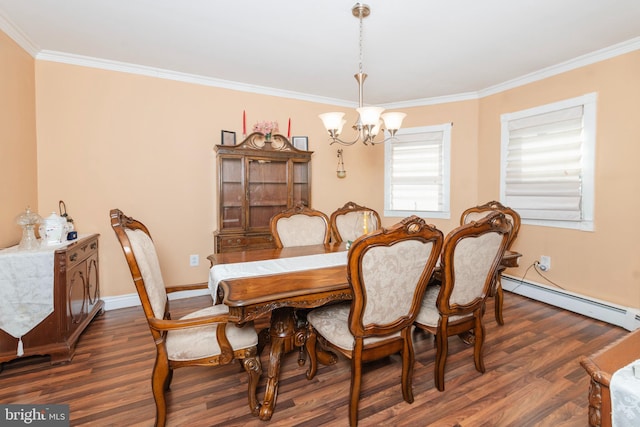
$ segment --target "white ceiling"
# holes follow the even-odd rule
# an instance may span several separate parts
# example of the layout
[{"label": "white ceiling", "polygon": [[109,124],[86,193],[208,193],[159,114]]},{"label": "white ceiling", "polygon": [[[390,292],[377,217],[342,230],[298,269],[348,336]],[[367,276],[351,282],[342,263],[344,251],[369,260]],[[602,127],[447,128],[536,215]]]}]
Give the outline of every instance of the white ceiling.
[{"label": "white ceiling", "polygon": [[[45,0],[0,0],[0,27],[38,59],[118,64],[176,73],[256,91],[273,91],[282,94],[350,105],[357,102],[357,84],[353,76],[358,70],[358,20],[350,13],[355,0]],[[364,71],[369,74],[365,87],[365,104],[406,105],[417,104],[440,97],[472,96],[506,84],[567,67],[601,55],[640,49],[640,0],[368,0],[372,14],[364,20]]]}]

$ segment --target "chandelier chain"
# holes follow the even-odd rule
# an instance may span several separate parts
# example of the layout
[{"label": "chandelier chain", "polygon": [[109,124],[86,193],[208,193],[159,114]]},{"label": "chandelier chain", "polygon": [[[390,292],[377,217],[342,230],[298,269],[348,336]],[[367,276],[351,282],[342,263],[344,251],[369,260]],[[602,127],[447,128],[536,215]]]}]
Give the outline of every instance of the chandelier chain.
[{"label": "chandelier chain", "polygon": [[359,24],[360,22],[359,29],[359,72],[363,74],[363,12],[361,8],[359,11]]}]

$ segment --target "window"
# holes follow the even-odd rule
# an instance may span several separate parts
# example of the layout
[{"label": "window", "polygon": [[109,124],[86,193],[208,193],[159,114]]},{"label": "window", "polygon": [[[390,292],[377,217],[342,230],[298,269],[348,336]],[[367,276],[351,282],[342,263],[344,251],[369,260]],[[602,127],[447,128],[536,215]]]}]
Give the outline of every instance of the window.
[{"label": "window", "polygon": [[519,212],[524,224],[531,224],[593,231],[596,95],[595,93],[519,112],[502,115],[501,168],[501,202]]},{"label": "window", "polygon": [[405,217],[412,215],[435,218],[449,218],[449,195],[451,123],[441,125],[404,129],[400,129],[393,139],[385,143],[385,216]]}]

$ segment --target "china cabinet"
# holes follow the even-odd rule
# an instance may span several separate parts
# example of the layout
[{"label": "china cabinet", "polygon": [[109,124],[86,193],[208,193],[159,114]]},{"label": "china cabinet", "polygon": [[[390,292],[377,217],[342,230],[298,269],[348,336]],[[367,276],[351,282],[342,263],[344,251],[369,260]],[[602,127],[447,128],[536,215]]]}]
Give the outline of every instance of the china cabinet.
[{"label": "china cabinet", "polygon": [[274,214],[299,204],[310,206],[311,188],[311,152],[298,150],[283,135],[273,135],[268,141],[262,133],[252,133],[238,145],[217,145],[215,149],[217,153],[217,178],[218,228],[214,233],[215,253],[273,247],[274,243],[269,228],[269,221]]}]

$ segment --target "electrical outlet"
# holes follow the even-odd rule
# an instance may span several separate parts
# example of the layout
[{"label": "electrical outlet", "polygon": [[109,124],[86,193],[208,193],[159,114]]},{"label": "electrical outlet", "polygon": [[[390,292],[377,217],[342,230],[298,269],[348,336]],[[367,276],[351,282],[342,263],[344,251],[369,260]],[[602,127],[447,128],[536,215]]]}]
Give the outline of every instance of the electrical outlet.
[{"label": "electrical outlet", "polygon": [[549,271],[551,267],[551,257],[542,255],[541,257],[540,255],[539,266],[540,270],[545,271]]},{"label": "electrical outlet", "polygon": [[199,264],[199,255],[195,254],[191,254],[189,258],[189,263],[191,267],[198,266]]}]

